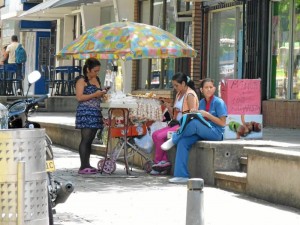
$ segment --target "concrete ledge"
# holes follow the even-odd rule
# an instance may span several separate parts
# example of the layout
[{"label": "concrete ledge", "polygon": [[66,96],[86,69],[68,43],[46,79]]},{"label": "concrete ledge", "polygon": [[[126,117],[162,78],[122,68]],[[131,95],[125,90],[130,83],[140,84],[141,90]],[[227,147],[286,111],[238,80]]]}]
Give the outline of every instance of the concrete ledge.
[{"label": "concrete ledge", "polygon": [[247,148],[248,154],[248,167],[247,184],[246,193],[252,196],[269,201],[298,208],[300,208],[300,193],[299,189],[300,185],[300,152],[289,150],[282,148],[268,148],[262,147],[260,148]]},{"label": "concrete ledge", "polygon": [[78,151],[78,147],[80,143],[81,137],[80,130],[75,129],[75,126],[66,125],[50,123],[39,122],[41,126],[42,127],[46,129],[46,133],[48,134],[51,139],[53,143],[70,148]]},{"label": "concrete ledge", "polygon": [[75,112],[78,104],[78,102],[75,96],[53,96],[45,100],[45,106],[47,111],[50,112]]},{"label": "concrete ledge", "polygon": [[[79,146],[81,139],[81,135],[80,130],[76,129],[74,125],[66,125],[51,123],[47,123],[39,121],[41,127],[46,129],[46,132],[49,136],[54,144],[64,146],[72,149],[78,151]],[[130,153],[131,157],[127,158],[130,166],[133,165],[137,166],[142,169],[146,166],[147,161],[152,160],[154,152],[151,154],[144,153],[141,149],[141,153],[145,157],[141,157],[141,155],[136,153],[134,154]],[[100,156],[105,157],[106,155],[106,146],[98,144],[92,144],[92,153]],[[124,160],[121,156],[117,161],[124,162]]]},{"label": "concrete ledge", "polygon": [[[293,145],[280,142],[269,141],[263,140],[225,140],[223,141],[200,141],[193,145],[190,151],[189,156],[189,169],[191,177],[199,177],[205,180],[205,183],[211,185],[215,185],[215,180],[214,171],[240,171],[243,169],[240,163],[240,157],[247,157],[247,151],[245,147],[273,146],[278,147],[293,146]],[[176,147],[174,147],[168,151],[169,160],[174,164],[176,155]],[[174,172],[174,168],[172,168],[172,173]]]}]

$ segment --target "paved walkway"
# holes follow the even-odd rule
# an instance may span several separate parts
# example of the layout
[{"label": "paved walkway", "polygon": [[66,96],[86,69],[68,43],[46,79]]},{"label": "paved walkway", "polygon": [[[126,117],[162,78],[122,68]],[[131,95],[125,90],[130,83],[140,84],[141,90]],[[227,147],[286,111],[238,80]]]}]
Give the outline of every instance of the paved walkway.
[{"label": "paved walkway", "polygon": [[[79,162],[79,158],[78,154],[70,149],[54,146],[55,162],[57,170],[54,175],[61,181],[72,181],[75,186],[75,190],[66,203],[56,206],[57,213],[55,216],[55,225],[157,225],[185,225],[186,217],[187,193],[187,189],[186,185],[172,184],[168,183],[168,176],[151,176],[137,169],[133,170],[131,176],[127,176],[123,165],[118,164],[116,172],[111,175],[104,174],[90,175],[78,175],[77,173]],[[281,225],[285,224],[292,225],[300,225],[300,210],[270,203],[244,195],[205,186],[203,190],[204,196],[204,215],[205,225]],[[100,157],[92,154],[91,161],[92,165],[96,165]]]},{"label": "paved walkway", "polygon": [[[169,176],[153,177],[137,169],[133,170],[130,176],[126,175],[123,165],[118,164],[116,172],[111,175],[104,174],[90,175],[78,175],[79,157],[77,152],[72,149],[68,149],[58,146],[54,146],[55,160],[57,170],[55,174],[59,180],[73,182],[75,186],[75,190],[66,203],[57,206],[57,213],[55,216],[55,225],[98,225],[102,224],[107,225],[117,225],[122,224],[127,225],[184,225],[186,219],[187,189],[186,185],[178,185],[168,183]],[[284,224],[293,225],[300,225],[300,210],[270,203],[244,195],[205,186],[204,189],[204,211],[205,225],[280,225]],[[288,149],[293,150],[300,151],[300,129],[263,128],[263,141],[269,142],[270,141],[278,142],[285,146],[296,146]],[[75,121],[74,113],[39,113],[32,116],[35,121],[62,124],[73,126]],[[92,155],[91,160],[92,165],[96,165],[101,156]]]}]

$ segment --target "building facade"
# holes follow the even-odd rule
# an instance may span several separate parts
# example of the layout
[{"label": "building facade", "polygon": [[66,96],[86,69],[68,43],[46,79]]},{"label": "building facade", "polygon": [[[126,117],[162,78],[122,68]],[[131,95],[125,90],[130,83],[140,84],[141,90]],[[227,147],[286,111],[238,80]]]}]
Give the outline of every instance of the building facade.
[{"label": "building facade", "polygon": [[[298,114],[300,107],[300,60],[299,55],[300,39],[300,0],[264,0],[256,1],[244,0],[240,1],[232,0],[111,0],[100,0],[82,4],[81,0],[67,1],[73,3],[62,7],[47,7],[42,10],[35,11],[25,10],[24,5],[27,1],[16,0],[19,4],[14,4],[15,10],[23,9],[18,13],[7,12],[7,8],[11,9],[11,4],[1,9],[2,27],[2,41],[5,42],[12,33],[20,32],[20,36],[31,35],[33,39],[39,37],[38,32],[48,32],[48,36],[42,37],[48,47],[42,50],[29,43],[24,47],[35,50],[35,62],[31,62],[31,67],[38,69],[40,65],[49,62],[48,65],[67,65],[78,64],[82,62],[69,60],[57,61],[54,56],[56,52],[73,39],[90,28],[107,23],[117,21],[123,18],[133,21],[155,25],[177,36],[197,50],[198,54],[196,58],[135,60],[125,63],[126,78],[125,87],[126,92],[138,93],[153,92],[160,96],[171,97],[173,93],[171,85],[171,78],[174,72],[181,71],[191,75],[197,86],[202,78],[209,77],[213,78],[217,84],[223,79],[261,79],[262,114],[265,126],[300,128],[300,121]],[[16,15],[21,15],[20,20],[40,22],[44,21],[49,22],[46,27],[28,27],[30,23],[26,22],[15,21]],[[49,0],[38,4],[40,8],[44,5],[57,0]],[[103,64],[101,73],[105,75],[106,61],[100,62]],[[47,54],[38,53],[44,50]],[[48,38],[50,43],[44,40]],[[23,8],[18,5],[23,4]]]},{"label": "building facade", "polygon": [[[138,21],[144,22],[163,27],[192,45],[199,53],[196,59],[180,60],[174,60],[175,63],[159,61],[138,65],[144,72],[137,71],[136,89],[140,90],[144,86],[155,92],[154,81],[150,87],[144,84],[154,79],[160,68],[160,87],[156,90],[158,94],[163,94],[167,95],[169,76],[174,71],[180,70],[190,73],[196,84],[201,78],[212,77],[217,84],[223,79],[261,79],[262,114],[265,126],[300,128],[299,110],[300,104],[299,94],[300,62],[299,58],[300,0],[292,0],[272,1],[268,0],[252,1],[216,1],[203,1],[199,0],[179,1],[150,0],[139,2],[139,11]],[[162,14],[166,14],[162,20]]]}]

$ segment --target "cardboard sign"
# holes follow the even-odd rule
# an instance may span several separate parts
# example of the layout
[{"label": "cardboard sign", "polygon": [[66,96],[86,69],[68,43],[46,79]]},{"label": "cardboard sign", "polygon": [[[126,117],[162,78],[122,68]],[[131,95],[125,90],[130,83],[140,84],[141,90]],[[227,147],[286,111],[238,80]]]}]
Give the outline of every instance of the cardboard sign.
[{"label": "cardboard sign", "polygon": [[225,101],[228,110],[228,114],[261,114],[261,79],[227,79],[221,81],[221,98]]},{"label": "cardboard sign", "polygon": [[263,135],[262,115],[233,115],[229,114],[226,119],[226,125],[224,135],[224,140],[229,139],[262,139]]}]

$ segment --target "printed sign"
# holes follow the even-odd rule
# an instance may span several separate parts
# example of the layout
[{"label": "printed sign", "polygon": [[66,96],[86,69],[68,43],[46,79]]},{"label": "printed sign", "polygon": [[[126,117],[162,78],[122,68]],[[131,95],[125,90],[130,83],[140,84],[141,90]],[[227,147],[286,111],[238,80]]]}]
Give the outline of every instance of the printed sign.
[{"label": "printed sign", "polygon": [[261,79],[227,79],[222,81],[221,82],[221,98],[225,101],[228,110],[228,114],[261,114]]},{"label": "printed sign", "polygon": [[224,139],[262,139],[263,135],[262,136],[263,132],[262,115],[233,115],[229,114],[226,119],[226,125],[224,135]]}]

